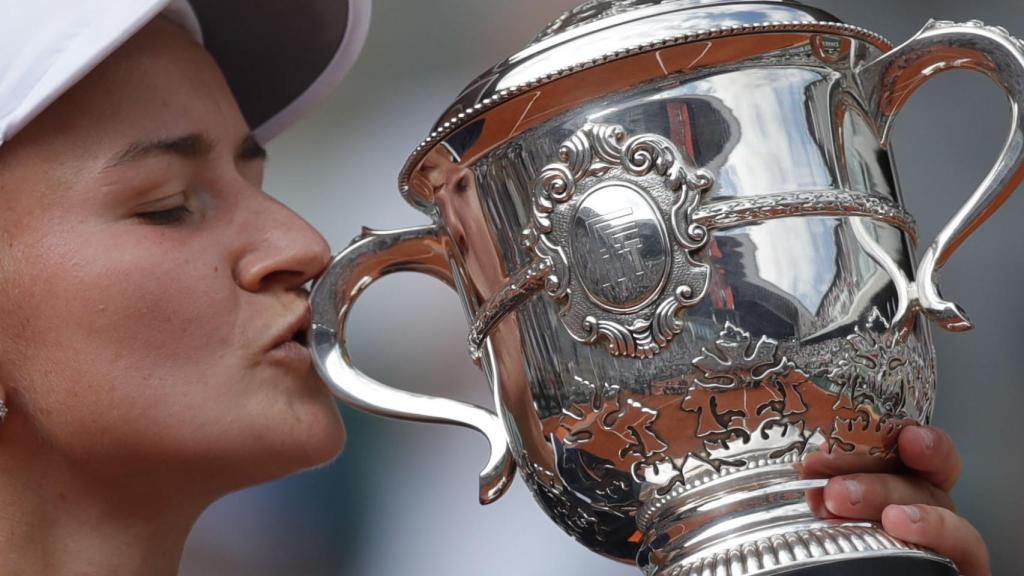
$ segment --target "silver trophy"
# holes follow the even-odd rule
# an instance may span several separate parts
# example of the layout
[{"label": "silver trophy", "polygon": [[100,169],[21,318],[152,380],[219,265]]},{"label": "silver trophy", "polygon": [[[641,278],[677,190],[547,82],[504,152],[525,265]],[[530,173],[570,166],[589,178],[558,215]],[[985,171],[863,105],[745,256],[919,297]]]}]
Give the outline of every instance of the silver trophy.
[{"label": "silver trophy", "polygon": [[[492,451],[481,477],[480,501],[500,498],[517,467],[541,506],[564,530],[595,552],[631,563],[656,576],[807,574],[955,575],[953,563],[937,554],[890,538],[876,523],[818,518],[808,499],[825,481],[802,475],[800,462],[817,449],[866,458],[891,458],[901,426],[931,419],[936,377],[929,319],[948,331],[972,327],[963,310],[939,296],[935,275],[959,244],[996,210],[1024,177],[1024,44],[1000,28],[974,23],[933,22],[897,49],[879,35],[843,23],[822,11],[787,0],[604,0],[585,3],[552,23],[529,47],[479,77],[465,90],[400,172],[403,197],[434,220],[430,226],[386,232],[366,231],[338,256],[313,291],[312,347],[318,369],[337,396],[359,409],[396,418],[463,425],[484,433]],[[893,119],[913,92],[932,77],[953,68],[981,71],[1006,91],[1013,108],[1009,139],[996,167],[916,264],[916,223],[905,210],[886,141]],[[344,321],[351,305],[377,277],[410,269],[436,277],[457,290],[472,322],[468,344],[493,389],[496,410],[404,392],[371,380],[353,367],[345,349]]]}]

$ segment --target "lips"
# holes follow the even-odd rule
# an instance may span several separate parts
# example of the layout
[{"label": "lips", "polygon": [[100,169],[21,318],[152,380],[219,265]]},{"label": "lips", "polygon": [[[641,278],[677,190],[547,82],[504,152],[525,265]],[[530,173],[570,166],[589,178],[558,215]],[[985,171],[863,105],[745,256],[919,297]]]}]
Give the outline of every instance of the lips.
[{"label": "lips", "polygon": [[311,317],[311,313],[307,304],[300,311],[293,316],[293,319],[283,326],[276,334],[269,347],[270,351],[278,350],[287,347],[301,346],[304,349],[307,343],[307,332]]},{"label": "lips", "polygon": [[291,340],[305,346],[307,345],[307,329],[304,323],[303,327],[296,331],[292,336]]}]

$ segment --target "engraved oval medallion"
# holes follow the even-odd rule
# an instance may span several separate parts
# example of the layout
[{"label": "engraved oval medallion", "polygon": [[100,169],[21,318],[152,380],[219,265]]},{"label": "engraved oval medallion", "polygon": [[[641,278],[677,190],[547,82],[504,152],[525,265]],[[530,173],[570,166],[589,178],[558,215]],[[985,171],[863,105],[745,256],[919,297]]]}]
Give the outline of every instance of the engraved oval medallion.
[{"label": "engraved oval medallion", "polygon": [[600,307],[616,313],[632,313],[651,303],[663,290],[671,269],[671,250],[664,221],[646,192],[631,183],[614,181],[596,186],[585,194],[577,207],[571,225],[570,253],[578,274],[577,278],[591,300]]}]

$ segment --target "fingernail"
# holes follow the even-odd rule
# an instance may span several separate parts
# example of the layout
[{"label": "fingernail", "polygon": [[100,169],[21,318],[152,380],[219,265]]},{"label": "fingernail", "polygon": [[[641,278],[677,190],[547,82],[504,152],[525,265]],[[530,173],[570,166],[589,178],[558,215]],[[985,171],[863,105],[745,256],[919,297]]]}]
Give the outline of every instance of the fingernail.
[{"label": "fingernail", "polygon": [[917,430],[924,445],[927,451],[931,451],[935,444],[935,440],[934,433],[930,429],[923,427],[919,427]]},{"label": "fingernail", "polygon": [[917,507],[913,506],[902,506],[900,507],[909,520],[914,524],[919,523],[921,519],[921,515],[920,511]]},{"label": "fingernail", "polygon": [[857,506],[862,502],[864,489],[863,487],[857,480],[845,479],[844,481],[850,506]]}]

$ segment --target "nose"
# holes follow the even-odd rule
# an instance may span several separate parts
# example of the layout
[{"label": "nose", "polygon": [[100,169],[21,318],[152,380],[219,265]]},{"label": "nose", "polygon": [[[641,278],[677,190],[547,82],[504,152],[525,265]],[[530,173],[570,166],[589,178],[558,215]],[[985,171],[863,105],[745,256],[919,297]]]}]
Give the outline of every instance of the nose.
[{"label": "nose", "polygon": [[249,216],[242,225],[243,232],[249,239],[244,254],[238,260],[233,274],[239,286],[251,293],[276,289],[296,290],[319,275],[330,261],[330,251],[327,242],[311,225],[290,209],[268,195],[260,193],[259,198],[250,199]]}]

